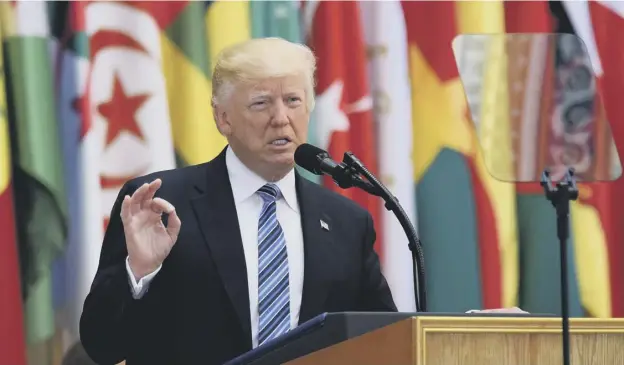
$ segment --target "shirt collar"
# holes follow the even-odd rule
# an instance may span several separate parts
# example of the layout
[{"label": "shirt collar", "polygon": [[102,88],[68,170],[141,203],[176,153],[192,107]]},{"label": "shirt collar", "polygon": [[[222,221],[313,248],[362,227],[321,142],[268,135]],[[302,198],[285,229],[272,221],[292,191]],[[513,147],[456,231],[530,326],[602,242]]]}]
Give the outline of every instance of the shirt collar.
[{"label": "shirt collar", "polygon": [[[267,181],[258,175],[243,164],[233,151],[229,145],[226,151],[226,165],[233,194],[235,203],[239,203],[254,195],[258,189],[268,183]],[[299,212],[299,208],[296,191],[295,180],[295,172],[293,168],[285,177],[275,183],[279,188],[283,197],[288,205],[296,212]]]}]

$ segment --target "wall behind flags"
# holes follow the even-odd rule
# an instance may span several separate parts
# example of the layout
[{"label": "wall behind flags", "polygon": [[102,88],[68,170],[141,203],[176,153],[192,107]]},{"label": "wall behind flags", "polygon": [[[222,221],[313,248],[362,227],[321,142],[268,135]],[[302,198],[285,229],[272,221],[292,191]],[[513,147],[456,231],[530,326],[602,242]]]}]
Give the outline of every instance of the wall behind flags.
[{"label": "wall behind flags", "polygon": [[[125,181],[151,172],[210,161],[227,143],[216,129],[208,101],[212,92],[211,73],[217,53],[226,46],[251,38],[275,36],[309,45],[318,56],[317,105],[310,121],[310,141],[340,159],[345,150],[353,151],[397,196],[416,227],[425,249],[429,311],[460,312],[472,309],[518,306],[531,312],[559,314],[559,262],[554,211],[538,184],[505,182],[495,179],[487,168],[489,148],[475,137],[487,124],[539,129],[541,135],[537,157],[498,154],[497,169],[523,169],[534,174],[535,166],[555,158],[566,158],[578,167],[587,160],[602,173],[619,170],[619,158],[605,136],[624,149],[624,114],[618,94],[624,83],[616,41],[624,36],[624,6],[606,2],[502,1],[439,2],[391,1],[182,1],[0,2],[0,107],[0,364],[57,365],[79,338],[77,330],[81,309],[96,269],[103,236],[114,199]],[[583,183],[579,200],[573,203],[568,246],[571,314],[575,316],[624,317],[624,206],[624,181]],[[465,92],[451,44],[456,36],[469,33],[552,33],[571,33],[582,39],[588,54],[579,43],[554,39],[547,47],[519,46],[510,51],[504,64],[467,56],[459,63],[490,70],[489,83]],[[339,191],[371,211],[378,235],[376,248],[400,311],[414,311],[413,287],[407,242],[396,219],[378,199],[352,190]],[[510,151],[527,136],[514,136],[507,129],[498,151]],[[577,150],[555,155],[563,139],[585,137]],[[343,83],[339,111],[332,107],[330,87]],[[308,178],[339,192],[333,182],[302,172]],[[582,77],[593,72],[595,82]]]}]

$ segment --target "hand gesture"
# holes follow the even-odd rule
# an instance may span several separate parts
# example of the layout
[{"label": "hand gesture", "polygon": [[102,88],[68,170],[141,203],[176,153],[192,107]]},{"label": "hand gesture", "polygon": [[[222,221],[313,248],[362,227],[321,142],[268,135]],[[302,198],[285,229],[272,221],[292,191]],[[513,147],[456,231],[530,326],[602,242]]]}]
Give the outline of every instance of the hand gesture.
[{"label": "hand gesture", "polygon": [[[168,255],[176,241],[180,231],[181,223],[173,205],[161,198],[154,198],[156,191],[161,187],[162,182],[159,178],[148,184],[146,183],[136,190],[132,196],[125,195],[121,208],[121,218],[124,228],[130,267],[137,280],[154,271],[159,267]],[[167,227],[163,224],[161,217],[163,212],[169,214]]]}]

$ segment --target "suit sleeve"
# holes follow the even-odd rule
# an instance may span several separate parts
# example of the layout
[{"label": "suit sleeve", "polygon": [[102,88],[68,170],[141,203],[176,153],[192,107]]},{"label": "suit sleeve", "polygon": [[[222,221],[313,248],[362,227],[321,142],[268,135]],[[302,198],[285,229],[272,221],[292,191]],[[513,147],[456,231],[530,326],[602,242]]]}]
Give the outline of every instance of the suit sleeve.
[{"label": "suit sleeve", "polygon": [[85,300],[80,322],[80,333],[81,341],[88,355],[99,364],[117,364],[124,360],[133,360],[139,363],[156,363],[163,360],[166,337],[168,325],[162,314],[168,312],[168,299],[162,295],[162,272],[150,284],[150,289],[139,301],[133,298],[128,275],[125,265],[127,252],[123,226],[120,215],[121,204],[125,195],[131,195],[139,185],[128,182],[121,190],[112,209],[108,226],[103,241],[98,268],[89,293]]},{"label": "suit sleeve", "polygon": [[362,278],[363,282],[361,286],[362,290],[360,295],[361,311],[379,311],[396,312],[397,308],[395,304],[389,287],[385,278],[382,273],[379,258],[374,249],[376,237],[373,221],[371,216],[367,211],[366,215],[365,230],[363,245],[363,273]]}]

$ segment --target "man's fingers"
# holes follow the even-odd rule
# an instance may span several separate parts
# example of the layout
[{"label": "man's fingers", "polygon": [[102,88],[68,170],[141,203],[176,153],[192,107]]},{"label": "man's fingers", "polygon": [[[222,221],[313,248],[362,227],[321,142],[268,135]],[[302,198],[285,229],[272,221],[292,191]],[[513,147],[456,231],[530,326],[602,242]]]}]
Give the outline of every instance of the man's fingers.
[{"label": "man's fingers", "polygon": [[174,208],[172,204],[161,198],[153,198],[155,199],[151,200],[149,208],[154,212],[158,214],[166,213],[168,214],[173,212]]},{"label": "man's fingers", "polygon": [[123,200],[121,206],[121,210],[120,214],[122,221],[122,222],[126,222],[131,215],[130,213],[131,207],[131,197],[128,195],[126,195]]},{"label": "man's fingers", "polygon": [[147,204],[149,204],[150,200],[153,199],[155,194],[162,184],[162,181],[159,179],[155,179],[157,180],[152,181],[148,186],[147,192],[144,195],[141,202],[141,208],[147,208]]},{"label": "man's fingers", "polygon": [[133,215],[137,214],[140,211],[141,207],[141,203],[143,200],[143,198],[147,192],[149,188],[149,184],[145,183],[134,192],[131,198],[131,209],[130,213]]}]

